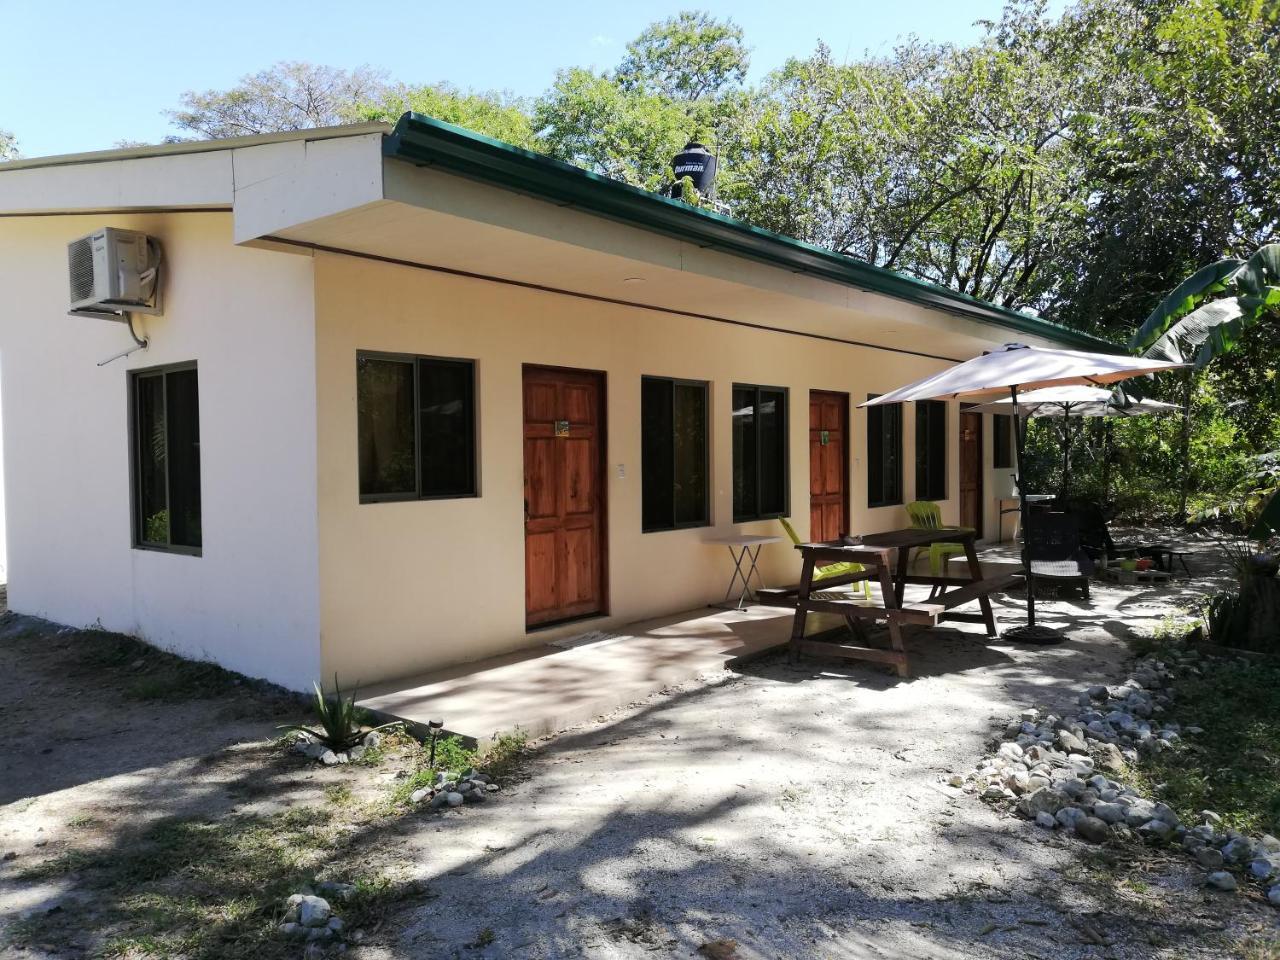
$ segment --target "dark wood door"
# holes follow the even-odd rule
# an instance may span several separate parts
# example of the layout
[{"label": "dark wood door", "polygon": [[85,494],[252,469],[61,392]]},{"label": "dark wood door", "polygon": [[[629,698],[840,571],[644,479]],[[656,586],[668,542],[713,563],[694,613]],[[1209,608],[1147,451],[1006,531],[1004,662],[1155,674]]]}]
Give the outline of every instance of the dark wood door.
[{"label": "dark wood door", "polygon": [[523,378],[525,530],[526,538],[526,602],[527,626],[531,627],[602,612],[605,608],[604,445],[604,380],[600,373],[555,368],[525,367]]},{"label": "dark wood door", "polygon": [[962,412],[960,418],[959,466],[960,470],[959,491],[960,525],[977,530],[981,538],[983,526],[982,415]]},{"label": "dark wood door", "polygon": [[811,540],[834,540],[849,532],[847,481],[848,394],[811,391],[809,435],[810,453]]}]

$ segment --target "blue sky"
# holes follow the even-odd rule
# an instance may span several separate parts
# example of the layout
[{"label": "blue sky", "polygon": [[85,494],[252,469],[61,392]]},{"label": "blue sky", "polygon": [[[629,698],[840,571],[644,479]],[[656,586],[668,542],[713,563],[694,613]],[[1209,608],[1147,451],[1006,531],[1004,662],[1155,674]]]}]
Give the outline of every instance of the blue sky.
[{"label": "blue sky", "polygon": [[157,141],[174,132],[162,114],[186,89],[229,88],[240,76],[287,58],[350,68],[364,63],[386,69],[393,79],[415,82],[447,81],[464,88],[509,90],[519,95],[535,96],[550,84],[558,67],[575,66],[611,67],[619,60],[626,42],[651,22],[693,5],[734,19],[745,28],[756,79],[791,56],[807,54],[821,38],[839,59],[889,50],[897,37],[914,33],[931,40],[964,42],[979,35],[973,21],[998,16],[1001,0],[914,0],[907,2],[816,0],[795,4],[746,0],[730,3],[618,3],[565,0],[555,3],[346,2],[278,0],[129,0],[123,4],[93,0],[0,0],[0,20],[7,38],[0,62],[0,128],[16,134],[23,156],[35,156],[108,148],[120,140]]}]

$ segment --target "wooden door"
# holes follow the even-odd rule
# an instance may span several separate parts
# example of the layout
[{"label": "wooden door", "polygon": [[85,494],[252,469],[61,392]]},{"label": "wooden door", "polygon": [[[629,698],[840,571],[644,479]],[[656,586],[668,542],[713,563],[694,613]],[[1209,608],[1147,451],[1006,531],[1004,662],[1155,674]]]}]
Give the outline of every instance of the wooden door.
[{"label": "wooden door", "polygon": [[982,415],[961,412],[960,423],[959,466],[960,470],[959,491],[960,525],[974,529],[982,536],[983,524],[983,470]]},{"label": "wooden door", "polygon": [[810,487],[811,509],[810,540],[836,540],[849,532],[847,485],[848,394],[810,391]]},{"label": "wooden door", "polygon": [[588,371],[525,366],[523,379],[525,532],[526,538],[526,601],[527,627],[534,627],[605,611],[604,444],[604,375]]}]

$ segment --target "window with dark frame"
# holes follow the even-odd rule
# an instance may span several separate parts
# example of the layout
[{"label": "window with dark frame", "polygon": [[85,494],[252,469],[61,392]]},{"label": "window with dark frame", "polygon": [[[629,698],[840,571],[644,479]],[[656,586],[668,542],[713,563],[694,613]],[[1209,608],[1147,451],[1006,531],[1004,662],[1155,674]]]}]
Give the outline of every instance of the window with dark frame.
[{"label": "window with dark frame", "polygon": [[[868,507],[877,507],[902,504],[903,500],[902,487],[902,404],[886,404],[881,406],[867,407],[867,417]],[[878,395],[870,394],[867,399],[873,399]]]},{"label": "window with dark frame", "polygon": [[787,392],[785,388],[736,384],[732,388],[733,497],[733,519],[735,523],[786,516],[789,511],[789,480]]},{"label": "window with dark frame", "polygon": [[478,493],[476,455],[474,362],[469,360],[362,352],[357,354],[357,392],[359,492],[361,502],[475,497]]},{"label": "window with dark frame", "polygon": [[998,414],[993,416],[993,468],[1010,468],[1014,467],[1012,447],[1012,416]]},{"label": "window with dark frame", "polygon": [[130,372],[130,386],[134,547],[197,554],[202,547],[198,378],[195,362]]},{"label": "window with dark frame", "polygon": [[916,460],[916,487],[915,496],[917,500],[941,501],[947,498],[947,404],[941,401],[929,400],[915,402],[916,427],[915,434]]},{"label": "window with dark frame", "polygon": [[709,525],[708,382],[645,376],[641,380],[642,484],[642,532],[652,532]]}]

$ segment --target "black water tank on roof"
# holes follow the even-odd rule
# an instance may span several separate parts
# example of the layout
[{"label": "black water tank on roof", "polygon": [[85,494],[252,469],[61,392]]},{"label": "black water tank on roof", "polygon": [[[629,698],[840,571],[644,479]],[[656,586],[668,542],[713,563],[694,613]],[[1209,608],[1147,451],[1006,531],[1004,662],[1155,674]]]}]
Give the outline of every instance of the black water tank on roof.
[{"label": "black water tank on roof", "polygon": [[677,184],[673,186],[673,196],[680,196],[679,182],[686,176],[690,177],[695,188],[703,196],[709,196],[716,171],[717,159],[702,144],[695,141],[689,141],[683,150],[673,158],[672,167]]}]

